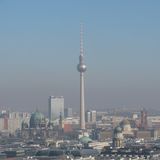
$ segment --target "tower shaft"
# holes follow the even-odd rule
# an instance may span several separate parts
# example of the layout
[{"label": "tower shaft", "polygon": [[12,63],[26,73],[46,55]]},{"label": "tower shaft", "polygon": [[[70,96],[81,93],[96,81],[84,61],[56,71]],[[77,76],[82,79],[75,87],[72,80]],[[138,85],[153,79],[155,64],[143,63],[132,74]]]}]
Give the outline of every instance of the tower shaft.
[{"label": "tower shaft", "polygon": [[85,128],[85,108],[84,93],[84,73],[82,72],[80,72],[80,127],[83,131]]}]

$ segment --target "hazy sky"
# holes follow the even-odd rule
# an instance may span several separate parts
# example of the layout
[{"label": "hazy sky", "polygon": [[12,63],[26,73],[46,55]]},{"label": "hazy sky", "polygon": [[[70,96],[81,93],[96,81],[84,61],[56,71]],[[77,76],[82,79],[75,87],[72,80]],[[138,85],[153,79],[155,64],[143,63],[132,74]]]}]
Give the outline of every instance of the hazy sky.
[{"label": "hazy sky", "polygon": [[79,74],[76,69],[76,65],[78,64],[80,31],[80,23],[84,22],[84,35],[85,61],[88,68],[85,76],[86,94],[85,92],[86,106],[89,108],[104,108],[125,105],[127,106],[138,105],[155,108],[160,106],[160,0],[136,0],[132,1],[126,0],[49,0],[29,0],[25,1],[19,0],[0,0],[0,108],[8,107],[14,109],[18,109],[32,111],[38,108],[47,112],[48,106],[48,97],[51,95],[57,96],[62,95],[65,99],[65,107],[79,108]]}]

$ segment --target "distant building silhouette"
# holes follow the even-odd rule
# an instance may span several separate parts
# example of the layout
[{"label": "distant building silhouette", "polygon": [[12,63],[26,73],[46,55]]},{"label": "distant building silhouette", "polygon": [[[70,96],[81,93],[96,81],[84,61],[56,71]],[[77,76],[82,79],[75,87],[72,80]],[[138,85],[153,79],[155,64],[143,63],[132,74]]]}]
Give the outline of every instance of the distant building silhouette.
[{"label": "distant building silhouette", "polygon": [[72,108],[64,108],[64,116],[65,118],[69,117],[73,117],[72,116],[73,113]]},{"label": "distant building silhouette", "polygon": [[140,124],[141,129],[146,130],[148,126],[147,123],[147,111],[144,109],[142,109],[141,112],[141,126]]}]

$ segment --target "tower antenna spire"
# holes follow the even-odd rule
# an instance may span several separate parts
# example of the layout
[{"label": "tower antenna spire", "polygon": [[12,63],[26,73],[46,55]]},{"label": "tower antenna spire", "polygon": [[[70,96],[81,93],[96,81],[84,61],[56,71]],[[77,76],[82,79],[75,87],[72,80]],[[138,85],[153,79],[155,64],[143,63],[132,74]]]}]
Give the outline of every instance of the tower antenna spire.
[{"label": "tower antenna spire", "polygon": [[84,53],[83,39],[83,23],[81,23],[80,26],[80,55],[83,55]]}]

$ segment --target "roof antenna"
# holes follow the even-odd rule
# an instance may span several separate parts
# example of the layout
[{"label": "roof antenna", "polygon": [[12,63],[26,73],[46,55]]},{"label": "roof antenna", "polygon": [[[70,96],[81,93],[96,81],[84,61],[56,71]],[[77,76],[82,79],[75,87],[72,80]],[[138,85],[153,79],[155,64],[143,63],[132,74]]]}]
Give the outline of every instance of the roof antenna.
[{"label": "roof antenna", "polygon": [[83,23],[81,23],[80,26],[80,55],[83,55],[84,53],[83,40]]}]

